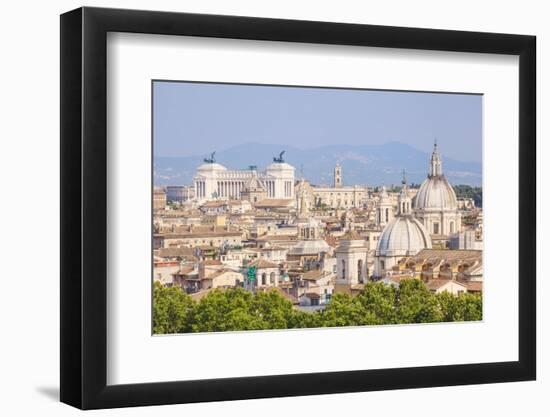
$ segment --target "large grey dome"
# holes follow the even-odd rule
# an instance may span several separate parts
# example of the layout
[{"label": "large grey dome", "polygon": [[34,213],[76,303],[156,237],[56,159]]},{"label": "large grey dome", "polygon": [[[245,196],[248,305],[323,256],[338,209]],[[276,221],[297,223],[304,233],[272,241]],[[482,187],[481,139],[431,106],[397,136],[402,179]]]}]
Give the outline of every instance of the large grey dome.
[{"label": "large grey dome", "polygon": [[414,209],[451,210],[457,210],[457,200],[456,195],[452,187],[444,176],[440,175],[441,176],[431,176],[425,179],[414,199]]},{"label": "large grey dome", "polygon": [[396,217],[385,226],[378,242],[376,252],[376,256],[410,256],[414,255],[423,249],[432,247],[431,239],[429,234],[420,221],[409,215],[405,215]]}]

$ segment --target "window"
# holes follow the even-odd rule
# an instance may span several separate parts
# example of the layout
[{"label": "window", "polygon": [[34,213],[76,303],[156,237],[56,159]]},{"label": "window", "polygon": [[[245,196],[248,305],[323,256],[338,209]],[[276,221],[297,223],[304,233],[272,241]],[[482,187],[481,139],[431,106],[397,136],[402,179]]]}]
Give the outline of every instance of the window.
[{"label": "window", "polygon": [[434,223],[433,226],[433,234],[439,234],[439,223]]},{"label": "window", "polygon": [[357,270],[358,268],[357,274],[358,282],[361,283],[363,282],[363,273],[362,275],[363,267],[363,262],[361,258],[359,261],[358,259]]},{"label": "window", "polygon": [[265,286],[267,282],[266,277],[267,279],[266,274],[267,273],[262,273],[261,278],[262,285],[264,285]]},{"label": "window", "polygon": [[345,260],[342,260],[342,278],[345,278],[346,272],[346,265]]},{"label": "window", "polygon": [[450,228],[450,233],[454,233],[454,223],[455,222],[451,221],[449,226]]}]

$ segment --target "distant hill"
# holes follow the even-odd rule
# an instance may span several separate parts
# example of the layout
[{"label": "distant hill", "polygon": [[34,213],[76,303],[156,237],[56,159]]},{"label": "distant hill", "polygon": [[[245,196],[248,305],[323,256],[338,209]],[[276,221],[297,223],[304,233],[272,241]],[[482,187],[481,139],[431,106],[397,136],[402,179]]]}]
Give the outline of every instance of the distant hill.
[{"label": "distant hill", "polygon": [[[297,168],[297,179],[303,167],[304,177],[314,184],[332,184],[334,165],[338,162],[342,165],[344,185],[362,184],[371,186],[399,184],[405,169],[409,183],[419,183],[425,179],[428,172],[430,153],[424,152],[401,142],[391,142],[381,145],[333,145],[304,150],[284,145],[249,143],[235,146],[216,153],[216,161],[230,169],[245,169],[250,165],[257,165],[260,170],[272,162],[272,157],[285,150],[284,160]],[[190,184],[196,169],[208,154],[186,157],[155,157],[154,163],[155,179],[155,185],[171,185]],[[453,184],[461,184],[481,186],[482,163],[457,161],[442,153],[444,173]]]}]

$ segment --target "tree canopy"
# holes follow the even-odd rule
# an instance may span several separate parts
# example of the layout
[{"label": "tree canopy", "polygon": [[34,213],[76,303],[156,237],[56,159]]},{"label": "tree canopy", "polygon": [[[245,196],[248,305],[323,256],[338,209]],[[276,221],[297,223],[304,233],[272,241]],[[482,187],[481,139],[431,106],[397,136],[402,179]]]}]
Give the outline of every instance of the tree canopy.
[{"label": "tree canopy", "polygon": [[291,302],[276,290],[272,290],[255,294],[241,288],[217,289],[211,291],[199,301],[195,301],[178,287],[166,288],[156,282],[154,287],[153,308],[153,330],[155,334],[202,332],[328,327],[466,321],[482,320],[482,295],[465,293],[455,296],[446,292],[435,294],[429,291],[423,282],[417,279],[408,279],[402,281],[398,288],[381,283],[368,282],[361,293],[354,297],[346,294],[334,294],[325,309],[313,312],[307,312],[294,308]]},{"label": "tree canopy", "polygon": [[454,185],[453,188],[458,199],[459,198],[471,198],[474,200],[476,207],[482,207],[482,187],[474,187],[467,185]]}]

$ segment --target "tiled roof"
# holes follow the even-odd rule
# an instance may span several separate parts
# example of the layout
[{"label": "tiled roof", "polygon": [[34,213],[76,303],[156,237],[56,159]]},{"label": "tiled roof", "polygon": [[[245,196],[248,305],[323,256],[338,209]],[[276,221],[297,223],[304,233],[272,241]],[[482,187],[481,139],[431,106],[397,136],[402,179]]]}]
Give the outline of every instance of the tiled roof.
[{"label": "tiled roof", "polygon": [[303,274],[302,277],[303,280],[314,281],[316,281],[322,278],[328,274],[325,271],[321,270],[312,270]]},{"label": "tiled roof", "polygon": [[448,279],[431,279],[433,280],[429,280],[426,284],[427,288],[431,290],[436,290],[451,282],[455,282],[455,283],[464,287],[466,287],[466,286],[459,282]]},{"label": "tiled roof", "polygon": [[279,265],[268,261],[264,259],[258,259],[249,264],[249,266],[253,266],[257,268],[258,269],[273,268],[277,268],[280,266]]},{"label": "tiled roof", "polygon": [[292,204],[295,201],[292,199],[265,199],[253,204],[257,207],[286,207]]}]

